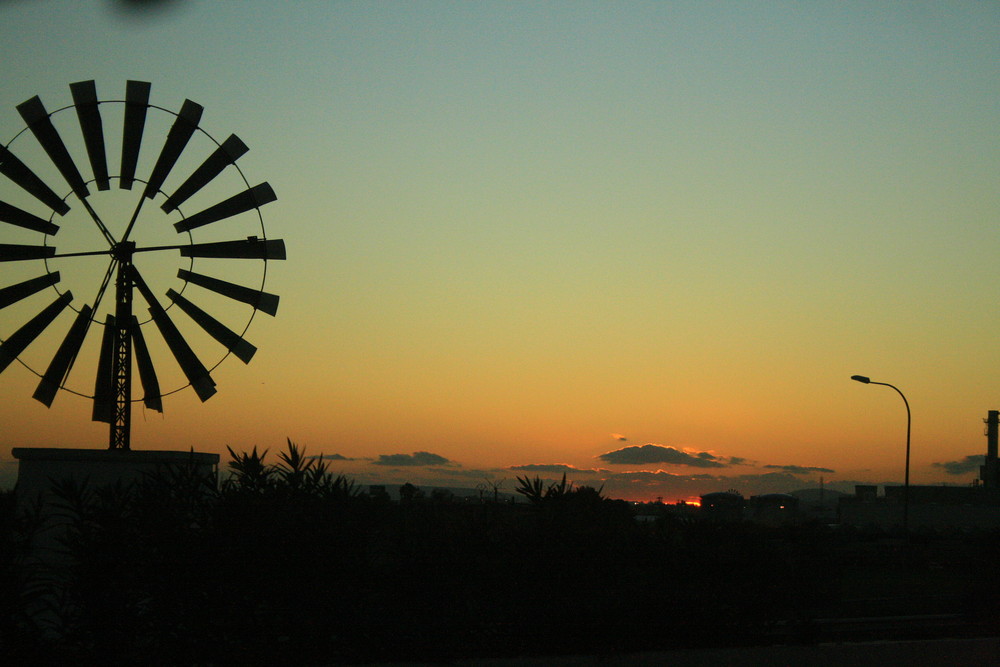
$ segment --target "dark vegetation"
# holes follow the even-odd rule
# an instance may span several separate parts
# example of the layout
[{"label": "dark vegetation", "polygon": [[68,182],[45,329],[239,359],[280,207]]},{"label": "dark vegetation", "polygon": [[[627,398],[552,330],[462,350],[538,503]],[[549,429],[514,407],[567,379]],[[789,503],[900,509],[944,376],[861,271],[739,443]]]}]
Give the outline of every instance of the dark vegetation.
[{"label": "dark vegetation", "polygon": [[818,522],[778,527],[690,520],[664,514],[654,523],[636,523],[631,504],[602,497],[601,490],[519,477],[519,491],[530,503],[463,502],[439,493],[424,498],[410,489],[399,503],[368,495],[290,442],[273,465],[259,452],[232,453],[228,477],[219,485],[188,470],[167,470],[129,488],[88,489],[65,483],[56,488],[61,519],[69,522],[60,541],[67,557],[65,569],[32,566],[31,543],[43,526],[30,510],[15,519],[13,493],[0,495],[0,645],[9,664],[324,664],[605,652],[827,640],[821,619],[870,615],[946,614],[961,624],[957,632],[997,630],[999,536],[922,536],[907,544],[882,534],[836,531]]}]

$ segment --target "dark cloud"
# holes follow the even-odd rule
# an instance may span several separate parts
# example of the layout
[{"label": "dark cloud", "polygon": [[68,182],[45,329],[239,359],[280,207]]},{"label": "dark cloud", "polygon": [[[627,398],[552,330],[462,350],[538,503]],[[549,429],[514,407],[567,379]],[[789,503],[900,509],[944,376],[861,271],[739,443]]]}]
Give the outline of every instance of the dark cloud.
[{"label": "dark cloud", "polygon": [[689,482],[693,481],[698,482],[725,480],[729,478],[703,473],[685,475],[668,472],[668,471],[659,470],[657,471],[633,471],[613,473],[607,479],[622,482],[640,483]]},{"label": "dark cloud", "polygon": [[650,498],[661,496],[668,500],[686,498],[692,498],[712,492],[734,489],[746,496],[770,493],[785,493],[801,489],[811,484],[788,472],[773,472],[758,474],[727,476],[708,473],[680,474],[660,470],[656,471],[633,471],[612,473],[602,477],[605,493],[611,497]]},{"label": "dark cloud", "polygon": [[324,454],[306,457],[312,459],[319,459],[335,461],[354,461],[359,459],[350,458],[336,453],[334,454],[326,455]]},{"label": "dark cloud", "polygon": [[582,469],[566,464],[524,464],[526,465],[510,466],[510,470],[515,471],[544,473],[596,473],[600,471],[589,469]]},{"label": "dark cloud", "polygon": [[728,461],[730,465],[752,465],[751,461],[743,457],[737,457],[729,457]]},{"label": "dark cloud", "polygon": [[823,473],[835,473],[835,470],[821,467],[812,467],[792,465],[783,465],[769,464],[763,466],[764,468],[778,470],[794,474],[807,474],[816,472]]},{"label": "dark cloud", "polygon": [[627,437],[621,434],[615,433],[610,434],[610,436],[614,439],[621,441],[627,441],[628,439]]},{"label": "dark cloud", "polygon": [[435,466],[447,465],[451,462],[448,459],[439,455],[428,452],[415,452],[412,454],[402,454],[380,455],[377,460],[373,461],[374,465],[402,467]]},{"label": "dark cloud", "polygon": [[640,446],[632,446],[602,454],[598,458],[612,464],[624,465],[668,464],[707,468],[718,468],[725,467],[723,463],[718,462],[715,456],[707,452],[702,452],[692,455],[671,447],[651,444]]},{"label": "dark cloud", "polygon": [[491,479],[499,475],[501,476],[508,470],[504,469],[470,469],[458,467],[443,467],[435,470],[435,472],[450,478],[474,479],[480,481],[487,479]]},{"label": "dark cloud", "polygon": [[985,455],[980,454],[978,455],[970,455],[959,461],[943,462],[936,462],[932,464],[935,467],[943,469],[947,474],[954,475],[963,475],[972,472],[978,472],[980,468],[985,462]]},{"label": "dark cloud", "polygon": [[748,496],[769,493],[785,493],[800,489],[808,483],[788,471],[758,474],[742,475],[727,478],[734,488]]}]

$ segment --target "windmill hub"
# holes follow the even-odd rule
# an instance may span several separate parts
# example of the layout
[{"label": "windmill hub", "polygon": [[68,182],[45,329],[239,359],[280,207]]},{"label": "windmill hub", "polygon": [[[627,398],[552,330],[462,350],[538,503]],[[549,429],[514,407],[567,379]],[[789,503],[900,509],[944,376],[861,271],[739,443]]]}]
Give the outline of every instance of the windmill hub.
[{"label": "windmill hub", "polygon": [[115,244],[111,250],[112,257],[119,262],[124,263],[131,263],[134,252],[136,247],[136,243],[132,241],[123,241]]}]

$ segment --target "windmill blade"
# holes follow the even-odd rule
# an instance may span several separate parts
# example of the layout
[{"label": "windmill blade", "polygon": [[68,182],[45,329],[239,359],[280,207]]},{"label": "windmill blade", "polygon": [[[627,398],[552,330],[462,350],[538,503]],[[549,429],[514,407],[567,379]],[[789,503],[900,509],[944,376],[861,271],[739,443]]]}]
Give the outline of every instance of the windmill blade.
[{"label": "windmill blade", "polygon": [[115,317],[109,313],[106,318],[99,357],[93,400],[92,421],[98,421],[111,424],[114,419],[115,404],[113,384],[113,368]]},{"label": "windmill blade", "polygon": [[126,102],[124,118],[122,146],[121,169],[119,184],[120,189],[131,189],[133,184],[139,156],[148,107],[151,84],[147,82],[128,80],[126,87]]},{"label": "windmill blade", "polygon": [[282,260],[286,258],[283,240],[268,240],[251,237],[245,240],[194,244],[183,246],[179,249],[182,256],[191,257],[244,259],[265,259]]},{"label": "windmill blade", "polygon": [[230,164],[235,164],[236,160],[250,149],[235,135],[232,135],[210,155],[167,200],[161,207],[163,211],[168,213],[174,210],[212,180]]},{"label": "windmill blade", "polygon": [[144,393],[143,402],[146,407],[162,413],[163,411],[159,385],[148,347],[142,334],[138,319],[133,316],[132,327],[133,349]]},{"label": "windmill blade", "polygon": [[4,308],[25,298],[43,290],[47,287],[55,284],[60,280],[60,276],[59,272],[53,272],[13,285],[0,289],[0,309]]},{"label": "windmill blade", "polygon": [[59,227],[53,223],[0,200],[0,221],[23,228],[49,235],[54,235],[58,232]]},{"label": "windmill blade", "polygon": [[18,261],[36,259],[44,259],[55,255],[55,248],[51,246],[42,246],[11,244],[0,244],[0,262],[11,261]]},{"label": "windmill blade", "polygon": [[69,84],[71,90],[96,185],[100,191],[110,190],[110,181],[108,171],[102,121],[95,82],[91,80]]},{"label": "windmill blade", "polygon": [[206,401],[216,392],[215,383],[207,370],[184,339],[139,274],[133,266],[130,271],[135,284],[147,302],[150,314],[160,332],[188,380],[202,401]]},{"label": "windmill blade", "polygon": [[218,342],[224,346],[247,365],[255,354],[257,348],[203,310],[171,288],[166,295]]},{"label": "windmill blade", "polygon": [[71,209],[61,198],[18,158],[5,147],[0,146],[0,171],[12,181],[41,202],[60,215],[64,215]]},{"label": "windmill blade", "polygon": [[68,375],[76,359],[89,327],[92,310],[89,305],[84,305],[75,319],[62,343],[55,354],[34,393],[33,398],[50,407],[60,387]]},{"label": "windmill blade", "polygon": [[205,288],[222,295],[247,304],[272,316],[276,315],[279,299],[278,295],[272,294],[231,283],[222,280],[180,269],[178,273],[178,278]]},{"label": "windmill blade", "polygon": [[197,128],[204,108],[189,100],[185,100],[181,110],[172,126],[144,191],[144,197],[153,198],[157,193]]},{"label": "windmill blade", "polygon": [[48,306],[14,333],[0,345],[0,372],[6,369],[42,332],[69,304],[73,298],[71,292],[67,291],[61,295]]},{"label": "windmill blade", "polygon": [[39,97],[36,96],[18,105],[17,109],[40,144],[77,196],[81,199],[88,197],[90,193],[82,177],[57,131],[52,123],[49,115]]},{"label": "windmill blade", "polygon": [[174,224],[175,229],[180,233],[218,221],[250,210],[276,200],[276,196],[270,185],[266,182],[255,186]]}]

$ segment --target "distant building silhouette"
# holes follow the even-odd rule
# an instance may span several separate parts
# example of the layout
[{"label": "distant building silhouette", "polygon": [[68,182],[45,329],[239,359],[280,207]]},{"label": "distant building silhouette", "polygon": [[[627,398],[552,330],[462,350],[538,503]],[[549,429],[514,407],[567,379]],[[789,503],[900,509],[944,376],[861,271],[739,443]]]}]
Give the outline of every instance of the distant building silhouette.
[{"label": "distant building silhouette", "polygon": [[[998,424],[1000,411],[990,409],[986,421],[987,451],[985,461],[980,470],[980,478],[971,485],[952,486],[938,485],[909,485],[910,528],[939,530],[992,529],[1000,527],[1000,462],[998,458]],[[842,498],[838,510],[840,522],[848,525],[876,527],[887,529],[901,526],[904,506],[904,486],[885,486],[883,496],[877,496],[877,486],[859,485],[855,488],[855,495]]]},{"label": "distant building silhouette", "polygon": [[733,491],[704,494],[700,497],[701,507],[700,515],[704,519],[727,522],[743,520],[745,501],[742,495]]},{"label": "distant building silhouette", "polygon": [[855,485],[855,497],[864,501],[875,501],[878,496],[878,487],[875,485]]},{"label": "distant building silhouette", "polygon": [[771,525],[782,525],[796,522],[799,517],[799,499],[793,495],[780,493],[770,493],[751,497],[749,503],[750,517],[756,522]]},{"label": "distant building silhouette", "polygon": [[794,495],[779,493],[762,494],[745,499],[740,493],[732,490],[725,492],[716,492],[702,495],[700,508],[698,514],[701,519],[712,522],[731,522],[748,521],[770,525],[782,525],[795,523],[803,519],[800,510],[801,500]]},{"label": "distant building silhouette", "polygon": [[986,490],[993,493],[1000,491],[1000,459],[998,459],[998,421],[1000,421],[1000,410],[990,410],[985,421],[986,425],[987,448],[986,459],[980,470],[980,478]]}]

